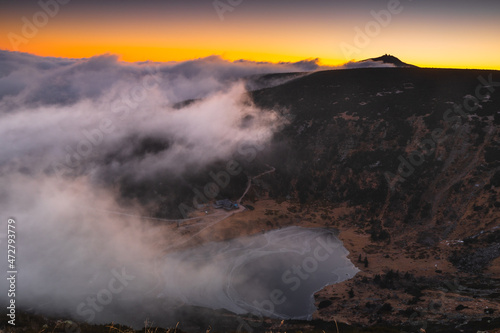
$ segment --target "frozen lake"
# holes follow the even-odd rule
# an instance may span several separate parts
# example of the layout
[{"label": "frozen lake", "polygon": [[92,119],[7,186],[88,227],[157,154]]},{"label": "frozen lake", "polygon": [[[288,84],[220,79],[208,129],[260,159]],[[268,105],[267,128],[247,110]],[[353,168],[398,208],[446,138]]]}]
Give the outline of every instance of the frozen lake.
[{"label": "frozen lake", "polygon": [[167,264],[162,272],[166,282],[164,295],[170,299],[175,299],[187,305],[200,306],[216,309],[225,309],[238,314],[250,313],[279,318],[310,319],[315,310],[313,294],[327,285],[338,283],[351,278],[359,271],[347,257],[348,252],[337,237],[331,231],[324,229],[310,229],[298,227],[288,227],[265,233],[223,242],[214,242],[180,252],[168,254],[165,258]]}]

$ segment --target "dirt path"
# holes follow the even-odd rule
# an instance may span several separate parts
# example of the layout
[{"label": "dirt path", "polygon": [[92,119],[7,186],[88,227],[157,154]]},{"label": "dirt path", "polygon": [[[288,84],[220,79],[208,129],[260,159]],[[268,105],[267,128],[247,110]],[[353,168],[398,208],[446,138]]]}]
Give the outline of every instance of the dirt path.
[{"label": "dirt path", "polygon": [[247,193],[251,187],[252,181],[266,174],[272,173],[275,172],[276,169],[273,167],[269,165],[265,165],[271,168],[271,170],[266,171],[258,175],[248,179],[248,183],[246,188],[244,192],[241,197],[237,200],[238,206],[242,200]]},{"label": "dirt path", "polygon": [[[222,213],[216,212],[216,213],[200,217],[202,219],[219,216],[219,218],[212,222],[195,233],[191,235],[186,239],[180,242],[174,244],[168,247],[167,250],[173,247],[182,245],[184,244],[201,233],[205,230],[213,226],[234,215],[242,212],[247,209],[239,204],[248,192],[251,187],[253,180],[263,176],[267,174],[275,172],[275,168],[269,165],[266,165],[271,168],[271,169],[251,178],[249,177],[247,186],[244,192],[241,197],[237,201],[238,205],[238,209],[226,213]],[[192,219],[178,220],[181,222],[189,220],[197,219],[199,218],[190,218]]]}]

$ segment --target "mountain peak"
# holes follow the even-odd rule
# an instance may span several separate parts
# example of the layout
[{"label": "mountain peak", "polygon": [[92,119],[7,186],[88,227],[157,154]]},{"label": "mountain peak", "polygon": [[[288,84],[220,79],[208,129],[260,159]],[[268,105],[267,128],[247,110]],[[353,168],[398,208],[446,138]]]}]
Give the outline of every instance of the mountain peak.
[{"label": "mountain peak", "polygon": [[404,62],[394,56],[389,54],[385,54],[385,55],[375,58],[366,59],[359,62],[372,61],[377,62],[381,62],[385,64],[392,64],[396,67],[409,67],[416,68],[419,66],[412,65]]}]

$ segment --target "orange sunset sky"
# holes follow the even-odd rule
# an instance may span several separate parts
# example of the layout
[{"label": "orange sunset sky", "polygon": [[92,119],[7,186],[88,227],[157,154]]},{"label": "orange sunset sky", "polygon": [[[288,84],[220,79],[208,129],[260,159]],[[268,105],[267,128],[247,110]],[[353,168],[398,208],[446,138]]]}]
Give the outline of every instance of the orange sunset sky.
[{"label": "orange sunset sky", "polygon": [[177,61],[216,55],[229,60],[242,59],[273,62],[319,58],[322,64],[339,65],[351,60],[360,60],[390,53],[409,63],[426,67],[500,69],[500,1],[481,0],[477,1],[448,0],[442,1],[420,0],[383,1],[375,0],[349,1],[293,0],[287,1],[265,0],[172,0],[154,1],[120,0],[98,1],[41,0],[37,1],[0,1],[0,49],[25,52],[43,56],[79,58],[107,53],[118,54],[123,61]]}]

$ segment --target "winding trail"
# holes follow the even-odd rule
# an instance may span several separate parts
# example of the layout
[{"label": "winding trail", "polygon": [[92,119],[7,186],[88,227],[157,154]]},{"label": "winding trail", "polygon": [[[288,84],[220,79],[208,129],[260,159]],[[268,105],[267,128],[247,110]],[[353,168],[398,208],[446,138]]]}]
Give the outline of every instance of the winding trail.
[{"label": "winding trail", "polygon": [[193,218],[181,220],[175,220],[182,222],[195,219],[201,219],[209,217],[219,216],[221,217],[217,219],[201,229],[194,234],[191,235],[186,239],[180,242],[173,244],[164,250],[167,251],[173,247],[182,245],[186,243],[190,240],[198,235],[205,230],[213,226],[234,215],[242,212],[247,209],[243,206],[239,204],[248,192],[251,187],[253,180],[263,176],[267,174],[275,172],[275,168],[269,165],[265,165],[271,168],[271,169],[264,172],[256,176],[252,177],[248,177],[248,183],[246,188],[244,192],[240,198],[236,201],[238,204],[238,209],[230,211],[226,213],[222,212],[223,213],[217,212],[213,214],[202,216],[197,218]]},{"label": "winding trail", "polygon": [[275,168],[271,166],[266,164],[266,166],[270,167],[271,169],[251,178],[248,178],[248,183],[246,188],[244,192],[241,197],[237,200],[238,206],[242,200],[249,190],[251,186],[253,180],[258,178],[266,174],[272,173],[275,172],[276,169]]}]

